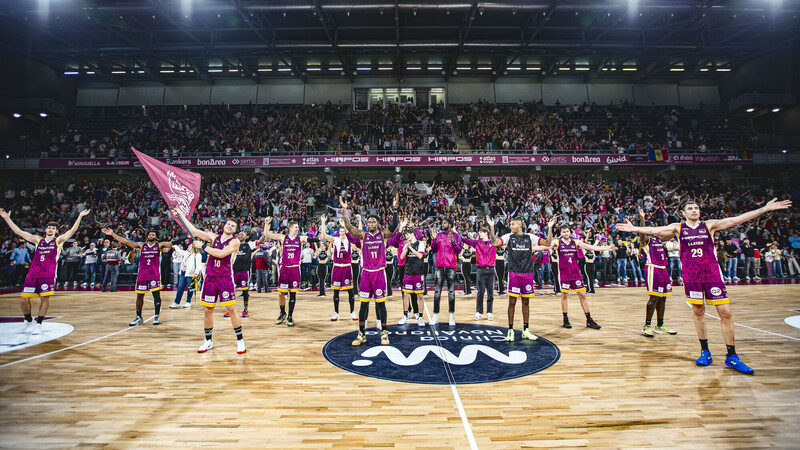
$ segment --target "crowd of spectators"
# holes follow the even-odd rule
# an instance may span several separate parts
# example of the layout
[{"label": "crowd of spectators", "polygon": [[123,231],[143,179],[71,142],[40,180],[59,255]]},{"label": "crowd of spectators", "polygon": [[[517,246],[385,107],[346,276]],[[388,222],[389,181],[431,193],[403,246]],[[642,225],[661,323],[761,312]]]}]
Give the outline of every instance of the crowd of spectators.
[{"label": "crowd of spectators", "polygon": [[[354,212],[363,216],[376,213],[384,224],[392,222],[394,196],[400,197],[398,215],[431,230],[437,230],[445,216],[453,220],[457,232],[475,237],[487,213],[504,224],[513,218],[523,218],[529,232],[544,235],[548,218],[557,213],[561,222],[570,223],[578,234],[593,242],[617,242],[620,251],[597,255],[598,280],[608,282],[640,277],[641,253],[636,251],[635,237],[618,233],[613,225],[628,218],[635,220],[638,208],[644,209],[650,222],[658,225],[678,221],[678,204],[689,197],[700,202],[704,218],[726,217],[756,208],[772,197],[788,197],[785,192],[769,184],[745,189],[734,185],[689,177],[665,178],[637,175],[602,180],[582,175],[550,175],[531,178],[497,177],[471,181],[443,182],[439,174],[429,183],[408,183],[399,187],[387,180],[352,180],[345,177],[332,187],[316,178],[233,178],[209,177],[205,182],[193,220],[203,228],[217,230],[225,218],[234,217],[253,240],[258,237],[265,217],[273,217],[272,230],[285,230],[290,220],[297,220],[305,233],[315,234],[319,225],[315,217],[327,211],[331,217],[338,213],[339,197],[347,197]],[[59,222],[64,230],[83,209],[93,209],[62,254],[66,262],[64,276],[68,282],[98,282],[85,266],[87,262],[99,266],[91,271],[102,275],[102,256],[109,243],[99,229],[105,225],[134,241],[141,241],[146,230],[156,230],[161,241],[173,241],[186,235],[172,219],[158,191],[149,183],[102,179],[83,180],[63,186],[35,185],[5,190],[4,208],[11,211],[13,220],[21,227],[41,235],[47,221]],[[720,234],[718,258],[727,277],[734,281],[739,277],[798,275],[796,259],[800,250],[800,221],[796,213],[768,215]],[[34,250],[4,227],[0,228],[0,277],[7,284],[19,284]],[[124,252],[123,258],[130,274],[135,268],[136,256]],[[680,265],[673,259],[671,271],[679,278]],[[171,270],[167,261],[161,272],[168,278]],[[754,273],[756,262],[763,270]],[[79,280],[78,265],[85,277]]]},{"label": "crowd of spectators", "polygon": [[711,148],[725,149],[724,145],[714,140],[711,132],[703,128],[697,118],[682,118],[683,112],[680,107],[653,107],[643,110],[634,108],[626,101],[614,102],[608,105],[600,105],[593,103],[562,105],[557,101],[554,106],[545,106],[541,100],[525,102],[521,100],[515,105],[480,102],[460,107],[457,111],[459,133],[465,137],[471,149],[489,151],[508,150],[533,152],[559,150],[607,150],[640,154],[645,154],[652,149],[697,149],[702,152]]},{"label": "crowd of spectators", "polygon": [[245,155],[265,155],[300,154],[311,151],[325,151],[330,149],[333,135],[342,111],[342,105],[327,103],[321,105],[284,107],[277,105],[210,105],[188,106],[184,108],[152,107],[136,109],[120,122],[117,128],[106,129],[85,135],[85,128],[79,127],[80,119],[66,130],[50,132],[45,138],[46,153],[53,157],[68,156],[91,158],[116,158],[122,155],[128,155],[131,146],[151,155],[167,157],[183,157],[202,154]]}]

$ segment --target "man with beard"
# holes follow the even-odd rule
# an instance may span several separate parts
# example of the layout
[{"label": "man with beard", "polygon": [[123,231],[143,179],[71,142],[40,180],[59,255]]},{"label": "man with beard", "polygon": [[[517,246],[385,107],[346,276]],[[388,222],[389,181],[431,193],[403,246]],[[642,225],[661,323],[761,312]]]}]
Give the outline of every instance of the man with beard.
[{"label": "man with beard", "polygon": [[[376,303],[376,312],[377,318],[384,326],[381,335],[381,345],[389,345],[388,330],[384,327],[388,326],[388,316],[385,304],[387,296],[387,283],[385,269],[386,240],[391,236],[390,230],[380,229],[377,215],[369,215],[367,222],[367,232],[356,228],[351,224],[348,205],[344,200],[340,198],[340,203],[344,216],[344,223],[350,235],[361,242],[362,268],[359,285],[359,297],[361,302],[359,314],[359,331],[356,339],[351,343],[354,347],[366,342],[365,334],[369,303],[373,298]],[[404,220],[400,225],[400,230],[406,225]],[[396,209],[397,201],[397,196],[394,203]]]},{"label": "man with beard", "polygon": [[137,295],[136,300],[136,318],[128,325],[133,327],[143,324],[142,312],[145,293],[152,293],[155,311],[153,325],[160,325],[160,319],[161,301],[160,292],[162,288],[161,279],[161,256],[163,249],[172,247],[172,242],[157,242],[157,234],[154,230],[146,232],[146,242],[134,242],[116,234],[108,228],[102,228],[101,232],[109,236],[122,244],[140,252],[137,278],[134,289]]},{"label": "man with beard", "polygon": [[[233,274],[235,289],[241,291],[244,306],[242,315],[243,319],[249,316],[248,308],[250,283],[250,268],[252,260],[253,250],[250,242],[247,242],[247,232],[239,232],[238,237],[241,244],[236,253],[233,262]],[[229,313],[225,312],[224,317],[229,317]]]},{"label": "man with beard", "polygon": [[[56,236],[58,229],[58,223],[50,222],[46,225],[44,237],[31,234],[20,229],[12,220],[9,212],[0,208],[0,215],[6,222],[14,233],[35,246],[35,250],[31,265],[23,285],[20,303],[24,319],[19,331],[34,334],[42,334],[42,322],[49,306],[49,298],[54,292],[58,254],[62,245],[74,235],[80,225],[81,219],[90,213],[88,209],[80,212],[73,226],[62,235]],[[33,321],[30,297],[40,296],[40,306],[35,325]]]},{"label": "man with beard", "polygon": [[449,318],[448,322],[450,326],[455,326],[454,312],[455,310],[455,284],[457,261],[457,257],[461,252],[463,246],[461,235],[452,230],[453,224],[452,220],[448,218],[444,218],[441,226],[441,230],[435,237],[431,243],[431,252],[435,254],[435,278],[434,311],[432,319],[430,320],[431,326],[439,322],[438,315],[440,308],[441,293],[444,282],[447,281]]},{"label": "man with beard", "polygon": [[242,332],[241,318],[237,315],[235,305],[235,289],[233,280],[232,261],[241,243],[235,236],[239,223],[232,219],[227,219],[220,235],[210,232],[198,230],[182,213],[176,211],[175,214],[182,220],[190,234],[199,239],[212,244],[204,249],[209,256],[206,263],[206,275],[204,280],[202,292],[199,299],[199,303],[204,306],[204,328],[205,340],[198,349],[197,353],[204,353],[213,348],[212,336],[213,326],[213,312],[217,303],[225,307],[230,318],[237,340],[237,353],[241,354],[247,352]]}]

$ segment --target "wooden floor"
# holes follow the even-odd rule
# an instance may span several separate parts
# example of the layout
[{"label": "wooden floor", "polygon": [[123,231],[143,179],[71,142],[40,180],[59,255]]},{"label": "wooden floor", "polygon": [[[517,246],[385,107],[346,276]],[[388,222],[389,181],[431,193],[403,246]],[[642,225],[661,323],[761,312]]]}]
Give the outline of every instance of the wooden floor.
[{"label": "wooden floor", "polygon": [[[0,447],[46,448],[83,447],[368,448],[469,448],[467,436],[450,386],[398,383],[359,376],[334,367],[321,356],[322,346],[330,339],[355,327],[351,320],[330,323],[331,301],[301,292],[295,314],[297,327],[275,326],[276,294],[256,294],[251,301],[251,317],[243,320],[248,353],[237,356],[230,322],[216,312],[215,349],[201,356],[195,352],[202,339],[202,308],[164,310],[159,328],[147,324],[80,347],[14,364],[6,364],[90,341],[124,329],[132,318],[133,293],[56,293],[49,314],[76,328],[61,339],[0,355]],[[559,327],[561,315],[557,296],[536,296],[532,307],[534,332],[558,344],[563,356],[554,366],[531,376],[495,383],[456,386],[478,448],[583,447],[800,447],[800,330],[784,324],[784,318],[799,314],[800,285],[730,287],[739,355],[757,371],[750,377],[724,367],[724,347],[718,319],[707,317],[714,365],[702,369],[693,363],[699,352],[690,309],[681,294],[668,301],[667,325],[681,332],[676,336],[641,337],[645,299],[643,288],[603,289],[590,298],[593,316],[604,328],[598,331],[577,326],[570,331]],[[474,297],[458,297],[456,320],[472,323]],[[18,296],[0,296],[0,316],[18,316]],[[506,298],[495,304],[495,325],[505,326]],[[581,325],[580,307],[575,296],[570,303],[573,325]],[[387,305],[393,321],[399,317],[398,294]],[[146,317],[151,317],[152,304],[146,303]],[[173,295],[164,292],[167,306]]]}]

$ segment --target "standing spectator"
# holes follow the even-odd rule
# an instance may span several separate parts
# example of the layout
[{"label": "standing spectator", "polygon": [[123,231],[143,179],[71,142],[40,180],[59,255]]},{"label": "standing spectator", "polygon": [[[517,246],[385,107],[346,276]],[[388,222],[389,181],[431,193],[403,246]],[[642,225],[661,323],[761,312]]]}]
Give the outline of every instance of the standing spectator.
[{"label": "standing spectator", "polygon": [[110,244],[109,249],[104,253],[102,257],[105,267],[105,272],[101,284],[102,292],[106,292],[106,287],[110,282],[110,288],[111,292],[117,292],[117,280],[119,272],[119,265],[122,260],[122,255],[118,248],[118,242],[114,242]]},{"label": "standing spectator", "polygon": [[759,279],[756,271],[755,254],[757,250],[755,246],[751,244],[750,239],[746,237],[743,242],[742,249],[745,259],[745,271],[744,269],[745,280],[749,281],[751,279],[750,272],[751,266],[753,270],[753,280]]},{"label": "standing spectator", "polygon": [[197,281],[200,277],[202,272],[202,253],[203,241],[196,240],[188,246],[188,250],[185,250],[178,245],[174,246],[175,253],[179,253],[181,258],[181,264],[178,268],[179,277],[175,299],[173,303],[169,308],[174,309],[179,308],[184,291],[187,291],[187,299],[184,308],[190,308],[193,295],[197,287]]},{"label": "standing spectator", "polygon": [[260,293],[263,285],[264,293],[269,293],[269,287],[271,283],[271,268],[272,264],[269,252],[268,244],[260,243],[257,251],[254,255],[254,263],[256,271],[256,289],[257,293]]},{"label": "standing spectator", "polygon": [[782,264],[783,256],[783,250],[779,248],[778,244],[777,242],[773,242],[769,251],[772,257],[773,274],[775,278],[783,278],[785,277],[783,268]]},{"label": "standing spectator", "polygon": [[726,239],[725,248],[726,255],[728,259],[726,267],[726,282],[736,281],[740,281],[740,279],[737,275],[737,271],[739,255],[739,250],[737,246],[733,244],[732,240],[730,238]]},{"label": "standing spectator", "polygon": [[304,287],[307,287],[311,285],[313,253],[308,243],[305,243],[302,251],[301,252],[301,279]]},{"label": "standing spectator", "polygon": [[81,286],[85,287],[89,286],[94,287],[97,267],[98,255],[99,253],[95,243],[91,242],[81,255],[84,257],[84,265],[85,279]]},{"label": "standing spectator", "polygon": [[79,248],[77,240],[73,240],[70,247],[66,248],[63,253],[66,269],[66,279],[65,288],[71,282],[73,287],[77,287],[78,281],[77,282],[79,268],[81,261],[81,249]]},{"label": "standing spectator", "polygon": [[678,280],[682,280],[682,268],[679,254],[680,252],[680,245],[676,238],[665,243],[665,248],[667,252],[669,261],[669,272],[673,281]]}]

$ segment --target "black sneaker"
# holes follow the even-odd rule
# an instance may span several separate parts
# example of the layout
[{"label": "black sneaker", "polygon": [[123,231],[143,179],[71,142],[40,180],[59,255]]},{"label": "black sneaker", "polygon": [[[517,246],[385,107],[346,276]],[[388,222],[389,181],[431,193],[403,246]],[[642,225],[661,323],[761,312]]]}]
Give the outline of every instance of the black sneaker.
[{"label": "black sneaker", "polygon": [[587,318],[587,322],[586,326],[593,329],[601,329],[601,326],[594,321],[593,319],[589,318],[588,320]]},{"label": "black sneaker", "polygon": [[282,324],[286,319],[287,316],[285,312],[281,312],[278,318],[276,319],[275,324],[278,325]]},{"label": "black sneaker", "polygon": [[570,329],[572,328],[572,326],[568,318],[564,318],[563,325],[561,325],[565,328]]},{"label": "black sneaker", "polygon": [[288,316],[286,320],[286,322],[287,326],[292,327],[294,326],[294,322],[293,321],[292,316]]}]

